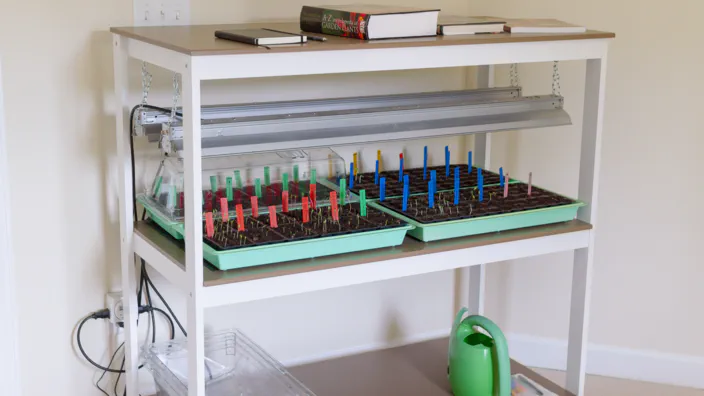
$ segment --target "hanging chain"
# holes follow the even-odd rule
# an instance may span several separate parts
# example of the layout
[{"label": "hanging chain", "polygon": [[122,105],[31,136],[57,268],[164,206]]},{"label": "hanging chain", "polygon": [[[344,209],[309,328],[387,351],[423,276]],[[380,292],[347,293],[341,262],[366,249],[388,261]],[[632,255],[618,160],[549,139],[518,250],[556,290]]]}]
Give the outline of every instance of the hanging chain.
[{"label": "hanging chain", "polygon": [[152,74],[148,72],[147,67],[147,63],[143,61],[141,70],[142,76],[142,100],[141,105],[143,106],[147,104],[147,100],[151,85],[152,81]]},{"label": "hanging chain", "polygon": [[162,130],[160,142],[160,146],[164,155],[168,156],[171,152],[172,148],[170,136],[171,127],[176,117],[176,109],[180,95],[178,74],[174,72],[172,83],[173,90],[171,111],[169,120],[166,128]]},{"label": "hanging chain", "polygon": [[553,95],[557,96],[561,96],[560,76],[559,67],[559,63],[558,61],[554,61],[553,68],[553,72],[552,91]]},{"label": "hanging chain", "polygon": [[173,123],[176,116],[176,109],[178,101],[180,97],[179,81],[177,73],[174,73],[173,78],[172,84],[173,90],[173,101],[170,115],[169,124],[169,128]]},{"label": "hanging chain", "polygon": [[518,63],[514,63],[510,65],[510,82],[512,87],[519,87],[520,85],[520,78],[518,70]]}]

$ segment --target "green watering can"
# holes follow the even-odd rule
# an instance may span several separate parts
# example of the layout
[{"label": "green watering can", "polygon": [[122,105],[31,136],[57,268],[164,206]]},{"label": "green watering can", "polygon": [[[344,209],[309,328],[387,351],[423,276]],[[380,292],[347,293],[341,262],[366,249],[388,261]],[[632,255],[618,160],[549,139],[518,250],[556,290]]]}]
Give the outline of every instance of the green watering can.
[{"label": "green watering can", "polygon": [[[457,314],[454,322],[449,345],[449,368],[448,372],[452,390],[455,396],[511,396],[511,387],[510,361],[507,344],[505,337],[497,325],[485,317],[476,315],[462,319],[467,312],[467,308],[462,308]],[[488,332],[491,337],[474,330],[475,326],[480,327]]]}]

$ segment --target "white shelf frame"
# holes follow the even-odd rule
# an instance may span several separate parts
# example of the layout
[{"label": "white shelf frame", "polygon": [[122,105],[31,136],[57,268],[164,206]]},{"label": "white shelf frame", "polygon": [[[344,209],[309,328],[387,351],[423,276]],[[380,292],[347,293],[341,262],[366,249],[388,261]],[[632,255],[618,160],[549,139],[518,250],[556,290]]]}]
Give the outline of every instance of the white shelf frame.
[{"label": "white shelf frame", "polygon": [[[128,396],[137,396],[138,359],[136,318],[137,312],[136,289],[135,252],[187,295],[187,322],[189,349],[191,353],[189,365],[189,396],[204,396],[204,308],[222,305],[464,267],[470,267],[469,307],[472,312],[483,313],[485,267],[487,263],[574,249],[574,254],[566,389],[579,396],[584,395],[584,384],[596,216],[607,54],[610,39],[595,39],[372,49],[307,52],[192,56],[113,33],[115,89],[118,108],[123,112],[116,119],[116,134],[118,145],[122,286],[125,293],[126,384]],[[206,80],[455,67],[478,66],[479,87],[489,87],[493,80],[493,65],[517,63],[587,60],[578,197],[588,205],[579,210],[578,219],[593,225],[594,229],[564,234],[476,247],[426,256],[408,258],[209,287],[203,286],[201,210],[201,82]],[[185,177],[185,223],[186,267],[185,271],[148,242],[134,233],[131,170],[127,124],[128,58],[145,61],[182,75]],[[477,134],[475,149],[478,164],[488,166],[491,141],[489,134]]]}]

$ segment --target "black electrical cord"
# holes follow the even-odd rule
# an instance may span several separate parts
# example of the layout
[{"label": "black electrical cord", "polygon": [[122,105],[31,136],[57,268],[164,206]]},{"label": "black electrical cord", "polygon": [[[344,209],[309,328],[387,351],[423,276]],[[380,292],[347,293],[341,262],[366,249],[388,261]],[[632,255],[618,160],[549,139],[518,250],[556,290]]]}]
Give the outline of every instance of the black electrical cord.
[{"label": "black electrical cord", "polygon": [[152,307],[152,310],[157,312],[163,315],[169,323],[170,327],[170,338],[172,341],[175,337],[175,326],[173,320],[172,320],[170,315],[161,309],[157,307]]},{"label": "black electrical cord", "polygon": [[[124,373],[124,370],[113,369],[109,367],[105,367],[97,363],[92,359],[88,355],[83,347],[81,339],[82,331],[83,327],[88,320],[107,319],[110,317],[110,311],[107,309],[102,309],[91,314],[82,319],[77,328],[76,335],[76,339],[79,350],[85,359],[93,366],[103,371],[113,373]],[[152,311],[158,309],[143,306],[139,308],[139,314]],[[143,365],[137,367],[141,369]],[[157,310],[162,312],[161,310]]]},{"label": "black electrical cord", "polygon": [[[153,305],[149,289],[149,285],[144,289],[145,295],[148,301],[148,305],[150,309],[149,314],[151,322],[152,332],[152,343],[156,343],[156,330],[155,317],[153,311]],[[147,275],[146,266],[142,264],[142,275],[146,280]]]},{"label": "black electrical cord", "polygon": [[[171,315],[185,337],[187,336],[187,332],[180,322],[177,317],[174,313],[170,306],[158,290],[154,285],[147,272],[145,271],[144,275],[147,283],[148,287],[150,286],[157,295],[162,302],[169,313]],[[143,259],[140,260],[144,263]]]},{"label": "black electrical cord", "polygon": [[[109,395],[106,390],[103,389],[100,385],[100,381],[104,378],[107,373],[107,371],[103,371],[102,375],[99,378],[95,383],[95,385],[101,392],[107,396],[109,396]],[[108,367],[111,367],[113,362],[121,348],[125,345],[123,341],[116,349],[111,358],[109,362]]]},{"label": "black electrical cord", "polygon": [[118,375],[115,382],[113,392],[114,390],[114,396],[118,396],[117,394],[117,390],[118,386],[121,376],[124,371],[125,359],[125,357],[123,356],[120,369],[121,372]]},{"label": "black electrical cord", "polygon": [[[81,353],[86,360],[91,364],[101,370],[106,372],[117,373],[121,373],[125,371],[123,370],[113,369],[109,367],[105,367],[97,363],[90,358],[85,351],[82,345],[81,338],[81,334],[83,326],[88,320],[104,319],[109,317],[109,310],[102,310],[92,314],[84,318],[80,323],[77,329],[76,336],[78,346]],[[107,312],[107,316],[103,316],[98,313],[105,311]]]}]

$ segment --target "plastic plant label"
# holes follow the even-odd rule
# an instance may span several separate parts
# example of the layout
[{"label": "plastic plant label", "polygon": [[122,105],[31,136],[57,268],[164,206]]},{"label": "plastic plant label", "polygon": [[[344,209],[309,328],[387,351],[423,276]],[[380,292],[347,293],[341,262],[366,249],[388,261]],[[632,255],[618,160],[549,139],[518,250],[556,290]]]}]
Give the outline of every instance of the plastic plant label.
[{"label": "plastic plant label", "polygon": [[287,213],[288,212],[289,198],[289,192],[287,191],[283,191],[282,194],[282,211],[283,213]]},{"label": "plastic plant label", "polygon": [[353,174],[355,177],[358,173],[358,153],[354,152],[356,153],[353,153]]},{"label": "plastic plant label", "polygon": [[359,194],[360,202],[360,213],[362,217],[366,217],[367,215],[367,205],[366,194],[366,190],[361,190]]},{"label": "plastic plant label", "polygon": [[233,181],[231,177],[227,177],[226,180],[226,196],[228,201],[232,201],[233,199]]},{"label": "plastic plant label", "polygon": [[259,216],[258,209],[258,199],[255,195],[250,198],[251,204],[252,215],[253,217],[257,217]]},{"label": "plastic plant label", "polygon": [[269,186],[271,184],[270,181],[270,169],[267,165],[265,168],[264,166],[264,182],[266,186]]},{"label": "plastic plant label", "polygon": [[241,204],[237,204],[236,207],[236,215],[238,231],[244,231],[245,229],[245,225],[243,212],[243,208]]},{"label": "plastic plant label", "polygon": [[317,185],[315,184],[310,184],[309,188],[309,192],[311,208],[315,209],[317,205]]},{"label": "plastic plant label", "polygon": [[309,207],[308,198],[303,196],[302,201],[302,217],[303,223],[307,223],[310,221],[309,218]]},{"label": "plastic plant label", "polygon": [[338,202],[337,198],[337,194],[335,191],[331,191],[333,192],[330,192],[330,198],[332,214],[333,220],[339,221]]},{"label": "plastic plant label", "polygon": [[235,170],[234,172],[235,176],[236,188],[241,189],[242,189],[242,182],[240,172],[239,170]]},{"label": "plastic plant label", "polygon": [[270,224],[271,228],[276,228],[278,227],[276,211],[276,207],[272,205],[268,207],[269,214],[270,220]]},{"label": "plastic plant label", "polygon": [[205,194],[205,210],[207,211],[211,211],[213,210],[213,206],[212,199],[213,201],[213,196],[212,192],[208,191]]},{"label": "plastic plant label", "polygon": [[212,238],[214,235],[214,226],[213,213],[211,212],[206,212],[205,216],[206,224],[206,231],[207,237]]},{"label": "plastic plant label", "polygon": [[229,211],[228,202],[227,198],[224,197],[220,199],[221,215],[223,221],[225,222],[229,221]]}]

